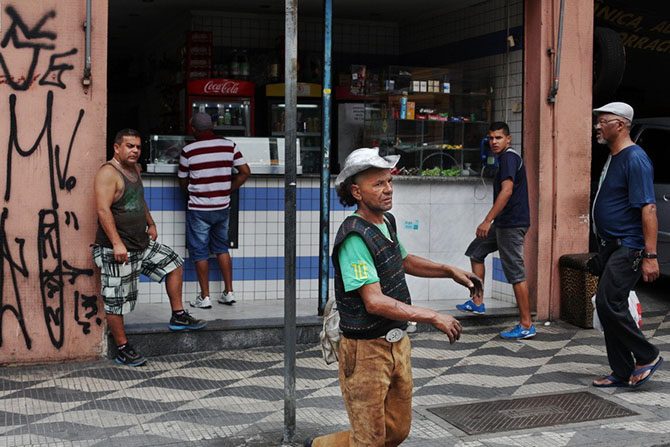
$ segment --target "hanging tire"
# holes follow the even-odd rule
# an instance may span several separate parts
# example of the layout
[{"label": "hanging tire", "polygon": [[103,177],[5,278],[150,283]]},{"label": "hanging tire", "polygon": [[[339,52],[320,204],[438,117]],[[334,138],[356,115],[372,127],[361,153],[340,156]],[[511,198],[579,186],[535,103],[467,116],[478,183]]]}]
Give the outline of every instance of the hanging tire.
[{"label": "hanging tire", "polygon": [[602,27],[596,27],[594,31],[594,62],[593,95],[594,103],[597,104],[610,100],[619,86],[622,80],[625,71],[626,59],[625,49],[618,33],[613,29]]}]

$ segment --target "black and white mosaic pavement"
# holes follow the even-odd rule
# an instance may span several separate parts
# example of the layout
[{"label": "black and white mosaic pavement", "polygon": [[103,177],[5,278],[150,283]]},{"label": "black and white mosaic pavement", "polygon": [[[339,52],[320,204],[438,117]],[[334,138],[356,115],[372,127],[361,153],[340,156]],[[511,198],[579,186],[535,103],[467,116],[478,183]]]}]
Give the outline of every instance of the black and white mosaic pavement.
[{"label": "black and white mosaic pavement", "polygon": [[[450,346],[445,336],[434,332],[413,335],[414,397],[415,412],[411,435],[404,446],[611,446],[660,445],[670,442],[670,365],[658,371],[651,382],[640,390],[596,390],[588,385],[595,376],[609,372],[601,333],[561,324],[539,327],[537,339],[519,342],[504,341],[497,337],[500,327],[469,327],[459,342]],[[21,446],[261,446],[280,445],[283,431],[283,355],[281,347],[177,355],[151,358],[147,365],[139,368],[121,367],[108,361],[28,367],[0,368],[0,447]],[[576,426],[562,426],[478,437],[459,436],[453,429],[426,416],[425,407],[527,395],[546,394],[589,389],[623,405],[639,409],[642,415],[624,420],[608,420]],[[297,438],[346,428],[347,420],[338,385],[336,365],[326,366],[316,346],[299,346],[297,362]],[[664,310],[645,314],[644,329],[670,361],[670,316]]]}]

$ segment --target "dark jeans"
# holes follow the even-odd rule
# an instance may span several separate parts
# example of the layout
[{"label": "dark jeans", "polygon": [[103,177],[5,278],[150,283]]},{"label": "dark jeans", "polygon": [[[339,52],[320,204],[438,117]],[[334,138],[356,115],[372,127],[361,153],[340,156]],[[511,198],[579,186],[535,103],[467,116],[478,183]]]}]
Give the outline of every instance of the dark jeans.
[{"label": "dark jeans", "polygon": [[628,309],[628,295],[641,276],[640,265],[641,251],[620,246],[607,259],[604,270],[599,281],[596,298],[596,307],[604,332],[608,358],[614,376],[626,382],[635,368],[635,364],[647,364],[655,360],[659,353],[658,348],[651,344],[645,337],[634,321]]}]

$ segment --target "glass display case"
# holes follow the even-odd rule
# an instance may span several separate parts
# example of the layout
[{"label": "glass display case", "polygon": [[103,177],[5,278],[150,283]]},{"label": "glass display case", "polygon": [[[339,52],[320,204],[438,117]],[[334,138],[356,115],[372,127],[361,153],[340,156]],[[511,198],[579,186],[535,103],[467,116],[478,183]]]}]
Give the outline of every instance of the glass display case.
[{"label": "glass display case", "polygon": [[[285,138],[241,137],[231,137],[226,139],[233,141],[249,166],[253,174],[285,174]],[[150,158],[147,167],[147,172],[154,173],[177,173],[180,154],[183,147],[196,140],[190,136],[162,135],[149,135]],[[300,140],[297,140],[297,173],[302,174]]]},{"label": "glass display case", "polygon": [[160,173],[176,173],[178,168],[179,158],[182,148],[195,140],[192,136],[174,135],[149,135],[149,158],[147,166],[147,172]]}]

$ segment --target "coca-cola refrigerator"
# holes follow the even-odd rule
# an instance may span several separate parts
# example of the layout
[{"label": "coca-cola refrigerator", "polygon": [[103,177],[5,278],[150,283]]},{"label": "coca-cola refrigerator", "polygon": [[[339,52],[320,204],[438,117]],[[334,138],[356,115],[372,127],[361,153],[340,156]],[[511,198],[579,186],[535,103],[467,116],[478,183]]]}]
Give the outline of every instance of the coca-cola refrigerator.
[{"label": "coca-cola refrigerator", "polygon": [[254,105],[255,83],[247,81],[215,78],[203,79],[191,80],[187,82],[186,101],[186,117],[185,128],[186,132],[190,131],[190,121],[194,112],[203,112],[209,114],[214,122],[214,133],[223,136],[254,136]]}]

